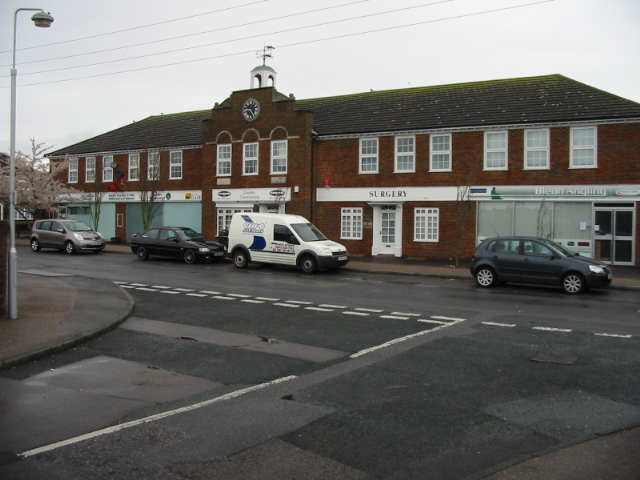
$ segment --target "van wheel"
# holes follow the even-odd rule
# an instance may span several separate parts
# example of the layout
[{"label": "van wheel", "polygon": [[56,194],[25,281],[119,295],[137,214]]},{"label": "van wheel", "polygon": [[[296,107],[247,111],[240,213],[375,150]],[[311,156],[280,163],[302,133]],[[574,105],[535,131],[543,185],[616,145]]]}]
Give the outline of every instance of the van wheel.
[{"label": "van wheel", "polygon": [[37,239],[32,239],[30,243],[31,248],[33,252],[39,252],[41,249],[41,247]]},{"label": "van wheel", "polygon": [[74,245],[71,241],[67,241],[65,244],[65,252],[68,254],[73,254],[75,253],[75,249]]},{"label": "van wheel", "polygon": [[307,256],[303,257],[300,263],[300,267],[303,273],[307,274],[311,274],[316,272],[317,268],[317,264],[316,259],[309,255],[305,255]]},{"label": "van wheel", "polygon": [[237,268],[243,269],[247,267],[249,263],[249,258],[247,253],[243,250],[239,249],[234,252],[233,256],[234,262]]},{"label": "van wheel", "polygon": [[144,261],[144,260],[148,260],[149,256],[147,249],[144,247],[138,247],[136,251],[136,255],[138,259]]}]

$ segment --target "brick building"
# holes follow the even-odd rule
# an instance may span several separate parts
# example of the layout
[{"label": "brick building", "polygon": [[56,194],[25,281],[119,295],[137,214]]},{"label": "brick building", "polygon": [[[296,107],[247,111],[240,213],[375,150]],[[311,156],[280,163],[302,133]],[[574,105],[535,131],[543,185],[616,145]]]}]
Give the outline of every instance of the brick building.
[{"label": "brick building", "polygon": [[101,230],[104,235],[126,239],[141,229],[141,197],[153,178],[158,207],[154,223],[188,225],[214,238],[226,226],[233,211],[283,212],[301,214],[313,221],[326,235],[346,245],[352,254],[405,256],[425,258],[469,258],[477,241],[488,236],[514,234],[551,237],[579,252],[613,264],[640,266],[640,105],[559,75],[394,90],[303,100],[281,94],[276,90],[276,72],[264,64],[251,72],[251,89],[237,91],[209,110],[152,117],[51,153],[51,159],[71,158],[67,181],[75,188],[87,192],[65,208],[67,216],[86,219],[92,207],[92,191],[101,190]]}]

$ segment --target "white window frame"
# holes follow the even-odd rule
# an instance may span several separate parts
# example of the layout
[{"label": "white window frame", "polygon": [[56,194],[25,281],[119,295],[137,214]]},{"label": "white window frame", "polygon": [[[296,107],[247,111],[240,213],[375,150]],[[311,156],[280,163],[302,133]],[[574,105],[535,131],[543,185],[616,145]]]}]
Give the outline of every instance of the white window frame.
[{"label": "white window frame", "polygon": [[[550,169],[550,129],[526,129],[524,132],[524,170],[546,170]],[[543,133],[544,137],[541,142],[537,142],[537,139],[530,139],[529,136],[535,134]],[[544,163],[538,165],[532,163],[540,163],[541,158],[529,158],[534,155],[543,155],[544,159]]]},{"label": "white window frame", "polygon": [[[416,143],[415,136],[395,136],[395,159],[394,166],[395,170],[394,173],[411,173],[415,172],[416,164]],[[405,140],[410,140],[410,144],[405,144]],[[402,165],[407,162],[407,166]],[[406,159],[410,159],[408,163]]]},{"label": "white window frame", "polygon": [[377,174],[379,170],[379,139],[376,137],[367,137],[365,138],[361,138],[359,144],[359,173],[364,174]]},{"label": "white window frame", "polygon": [[139,181],[140,177],[140,153],[130,153],[128,159],[128,181]]},{"label": "white window frame", "polygon": [[69,159],[68,176],[68,183],[78,183],[78,158],[74,157]]},{"label": "white window frame", "polygon": [[[572,127],[570,135],[570,144],[571,148],[570,159],[570,168],[580,169],[597,168],[597,126],[582,126],[580,127]],[[577,138],[576,133],[582,130],[593,130],[593,141],[590,143],[576,143],[581,140]],[[584,152],[587,151],[592,151],[592,163],[588,164],[582,163],[578,163],[577,154],[579,152]]]},{"label": "white window frame", "polygon": [[[452,134],[434,134],[430,136],[430,171],[435,172],[452,172]],[[440,148],[440,146],[435,140],[439,138],[447,138],[447,149]],[[439,163],[445,163],[445,166],[440,166]],[[439,158],[440,156],[446,158],[446,160]]]},{"label": "white window frame", "polygon": [[170,151],[169,180],[178,180],[182,179],[183,165],[183,152],[180,150]]},{"label": "white window frame", "polygon": [[103,165],[102,174],[102,182],[113,182],[113,169],[110,165],[113,161],[113,156],[102,156],[102,167]]},{"label": "white window frame", "polygon": [[[486,131],[484,137],[484,170],[508,170],[508,131],[504,130],[505,131]],[[493,136],[504,135],[504,145],[496,146],[491,139]],[[500,165],[489,165],[490,162],[494,162],[498,160],[490,157],[501,154],[502,158]]]},{"label": "white window frame", "polygon": [[160,180],[160,154],[159,150],[154,152],[148,152],[147,157],[147,181],[156,181]]},{"label": "white window frame", "polygon": [[414,211],[414,241],[419,242],[439,242],[439,208],[435,207],[417,207]]},{"label": "white window frame", "polygon": [[259,142],[252,142],[243,144],[243,175],[259,175]]},{"label": "white window frame", "polygon": [[85,183],[94,183],[96,180],[96,157],[86,157],[85,164],[86,162],[85,169]]},{"label": "white window frame", "polygon": [[221,144],[217,146],[217,176],[231,176],[232,156],[232,144]]},{"label": "white window frame", "polygon": [[361,240],[363,237],[363,208],[359,207],[355,208],[341,208],[341,230],[340,239],[346,239]]},{"label": "white window frame", "polygon": [[253,212],[253,208],[247,207],[236,207],[232,208],[217,208],[218,229],[218,233],[225,229],[228,230],[230,225],[231,219],[234,213],[238,213]]},{"label": "white window frame", "polygon": [[[287,174],[288,166],[288,140],[273,140],[271,143],[271,174],[276,175]],[[282,145],[284,145],[284,152],[277,148]]]}]

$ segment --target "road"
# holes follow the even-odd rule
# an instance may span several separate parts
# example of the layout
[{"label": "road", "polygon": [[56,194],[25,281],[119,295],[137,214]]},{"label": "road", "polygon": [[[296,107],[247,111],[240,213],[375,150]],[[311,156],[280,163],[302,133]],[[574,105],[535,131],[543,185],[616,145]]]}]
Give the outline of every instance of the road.
[{"label": "road", "polygon": [[[0,439],[0,450],[28,454],[26,459],[0,467],[2,478],[72,478],[173,479],[259,478],[466,479],[505,463],[640,423],[638,298],[633,292],[608,290],[571,298],[554,289],[506,286],[488,291],[477,289],[472,281],[336,272],[306,276],[294,270],[257,267],[237,271],[230,263],[189,265],[165,260],[136,261],[134,256],[113,254],[68,256],[52,252],[20,252],[20,268],[93,276],[117,282],[136,299],[134,316],[112,332],[71,351],[2,373],[4,396],[3,422],[17,426]],[[24,397],[36,387],[41,396]]]}]

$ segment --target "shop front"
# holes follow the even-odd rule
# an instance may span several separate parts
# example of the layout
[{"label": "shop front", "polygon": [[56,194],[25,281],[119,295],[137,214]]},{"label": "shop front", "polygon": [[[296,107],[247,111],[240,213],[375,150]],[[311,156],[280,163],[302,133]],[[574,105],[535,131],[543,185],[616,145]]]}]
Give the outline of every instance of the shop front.
[{"label": "shop front", "polygon": [[470,198],[478,202],[477,227],[477,243],[488,237],[511,235],[535,236],[554,239],[577,253],[614,265],[635,265],[637,246],[637,206],[640,199],[640,185],[582,185],[556,186],[475,186],[470,189]]}]

